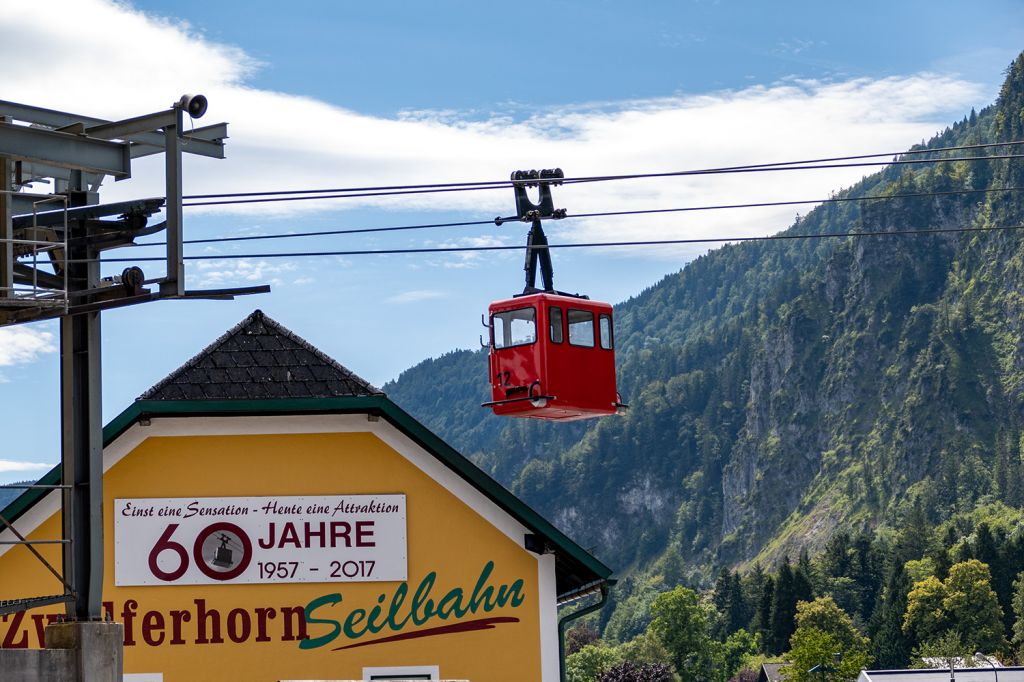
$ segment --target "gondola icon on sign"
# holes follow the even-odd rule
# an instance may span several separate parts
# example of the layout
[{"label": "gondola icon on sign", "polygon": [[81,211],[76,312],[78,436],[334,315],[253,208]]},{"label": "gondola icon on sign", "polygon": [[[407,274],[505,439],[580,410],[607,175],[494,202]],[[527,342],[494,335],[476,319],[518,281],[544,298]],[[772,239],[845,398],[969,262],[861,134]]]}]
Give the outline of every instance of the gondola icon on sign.
[{"label": "gondola icon on sign", "polygon": [[200,532],[196,538],[195,555],[198,559],[197,568],[207,577],[220,581],[231,580],[240,576],[250,565],[253,554],[253,548],[251,540],[245,531],[237,525],[226,522],[219,522],[211,525]]},{"label": "gondola icon on sign", "polygon": [[222,533],[218,539],[221,544],[216,550],[212,563],[216,566],[225,569],[231,568],[234,563],[232,550],[228,548],[228,543],[232,540],[229,536]]}]

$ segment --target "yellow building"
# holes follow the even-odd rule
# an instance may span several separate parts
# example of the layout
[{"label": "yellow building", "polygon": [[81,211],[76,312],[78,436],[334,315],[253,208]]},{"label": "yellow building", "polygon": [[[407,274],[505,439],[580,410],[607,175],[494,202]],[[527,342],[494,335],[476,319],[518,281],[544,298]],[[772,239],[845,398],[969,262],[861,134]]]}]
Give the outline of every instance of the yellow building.
[{"label": "yellow building", "polygon": [[[104,429],[105,609],[125,630],[125,679],[137,682],[327,679],[467,679],[476,682],[559,680],[558,604],[607,586],[611,571],[385,397],[380,392],[257,310],[130,406]],[[0,545],[0,599],[61,594],[60,584],[23,546]],[[30,489],[2,511],[29,540],[61,537],[59,493]],[[44,625],[60,616],[64,606],[56,604],[0,618],[0,647],[41,647]],[[59,566],[59,545],[37,545],[53,564]],[[41,482],[58,483],[58,469]]]}]

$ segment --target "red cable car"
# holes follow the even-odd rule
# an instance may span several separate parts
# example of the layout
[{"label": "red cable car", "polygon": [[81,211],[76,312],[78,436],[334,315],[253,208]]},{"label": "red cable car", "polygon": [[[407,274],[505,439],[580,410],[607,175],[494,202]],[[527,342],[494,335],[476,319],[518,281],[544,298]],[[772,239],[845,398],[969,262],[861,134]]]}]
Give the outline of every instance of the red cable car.
[{"label": "red cable car", "polygon": [[[616,387],[612,306],[586,297],[554,291],[550,253],[540,219],[565,217],[564,209],[554,210],[550,189],[551,184],[560,184],[562,170],[540,171],[518,171],[512,175],[520,220],[531,220],[533,224],[528,237],[526,264],[527,282],[523,293],[508,299],[494,302],[489,307],[490,352],[489,360],[492,401],[483,404],[498,415],[567,421],[614,414],[627,407],[620,402]],[[540,203],[534,205],[525,194],[528,186],[540,186]],[[535,287],[538,264],[544,280],[544,290]]]}]

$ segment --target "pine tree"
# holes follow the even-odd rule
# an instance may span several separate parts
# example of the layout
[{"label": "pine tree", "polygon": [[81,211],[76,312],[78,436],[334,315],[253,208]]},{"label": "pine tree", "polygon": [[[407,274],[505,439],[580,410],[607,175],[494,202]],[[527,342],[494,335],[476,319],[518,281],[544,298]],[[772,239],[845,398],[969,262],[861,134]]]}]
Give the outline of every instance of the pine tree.
[{"label": "pine tree", "polygon": [[732,578],[732,574],[727,566],[720,571],[712,593],[712,602],[720,616],[716,624],[714,634],[717,639],[723,640],[729,635],[728,626],[728,615],[730,608]]},{"label": "pine tree", "polygon": [[1016,507],[1020,507],[1024,502],[1024,488],[1021,478],[1024,474],[1021,463],[1024,452],[1024,434],[1017,441],[1016,447],[1012,448],[1008,462],[1007,485],[1006,493],[1004,499],[1009,506]]},{"label": "pine tree", "polygon": [[795,619],[797,598],[796,594],[795,575],[788,557],[785,557],[777,573],[774,592],[771,607],[768,652],[777,655],[788,650],[791,636],[795,629]]},{"label": "pine tree", "polygon": [[1011,455],[1009,444],[1006,437],[998,437],[996,445],[996,453],[993,471],[993,480],[995,492],[999,499],[1006,501],[1009,493],[1010,462]]},{"label": "pine tree", "polygon": [[738,572],[732,574],[729,589],[728,611],[723,614],[727,622],[727,634],[731,635],[746,627],[748,608],[745,601],[745,596],[741,579]]},{"label": "pine tree", "polygon": [[909,666],[913,643],[903,631],[902,626],[907,606],[907,595],[911,588],[911,582],[902,563],[894,562],[888,574],[884,591],[879,599],[871,620],[872,640],[872,651],[875,657],[875,665],[883,669],[897,669]]},{"label": "pine tree", "polygon": [[764,653],[769,653],[770,649],[771,627],[771,615],[772,605],[774,601],[775,581],[771,576],[765,576],[752,626],[753,631],[760,636]]},{"label": "pine tree", "polygon": [[861,531],[854,540],[852,548],[853,554],[851,565],[851,576],[858,588],[859,605],[855,615],[859,617],[860,622],[867,622],[875,608],[875,604],[881,585],[881,577],[882,569],[879,555],[874,549],[871,535]]},{"label": "pine tree", "polygon": [[1001,548],[1007,544],[1001,534],[998,538],[987,523],[981,522],[975,532],[975,538],[972,548],[972,556],[988,566],[991,576],[991,586],[996,595],[1004,616],[1004,630],[1009,633],[1013,625],[1012,610],[1013,588],[1013,581],[1015,574],[1008,565],[1006,553]]},{"label": "pine tree", "polygon": [[850,535],[845,531],[840,531],[832,535],[827,542],[820,558],[820,563],[823,571],[828,577],[835,578],[848,576],[850,563]]},{"label": "pine tree", "polygon": [[902,527],[898,534],[896,544],[896,555],[893,560],[902,563],[923,558],[932,548],[933,529],[928,520],[927,512],[920,497],[915,497],[913,504],[903,520]]}]

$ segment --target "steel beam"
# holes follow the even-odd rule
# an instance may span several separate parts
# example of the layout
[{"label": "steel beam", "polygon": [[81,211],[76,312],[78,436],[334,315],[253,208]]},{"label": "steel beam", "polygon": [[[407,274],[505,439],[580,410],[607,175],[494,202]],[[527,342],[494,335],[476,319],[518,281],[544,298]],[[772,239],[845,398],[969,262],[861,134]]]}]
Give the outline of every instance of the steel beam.
[{"label": "steel beam", "polygon": [[165,201],[161,198],[136,199],[107,204],[98,204],[73,208],[40,212],[34,215],[30,214],[19,215],[12,220],[15,227],[21,229],[35,226],[63,226],[66,217],[67,221],[78,220],[89,220],[118,215],[124,215],[138,213],[148,216],[158,211]]},{"label": "steel beam", "polygon": [[0,298],[13,297],[14,271],[15,262],[14,254],[12,206],[13,202],[12,181],[13,164],[10,160],[0,157]]},{"label": "steel beam", "polygon": [[[99,311],[81,315],[64,315],[60,321],[61,356],[62,485],[71,486],[64,490],[63,509],[64,538],[72,541],[64,546],[63,574],[66,582],[75,587],[75,600],[68,603],[67,613],[72,620],[102,620],[103,557],[102,456],[101,332]],[[69,222],[68,268],[69,284],[72,291],[99,287],[100,269],[97,250],[88,245],[86,221]],[[74,189],[81,189],[81,178],[72,178]]]},{"label": "steel beam", "polygon": [[53,127],[64,127],[79,123],[94,125],[108,122],[103,119],[70,113],[8,101],[0,100],[0,116],[6,116],[13,119]]},{"label": "steel beam", "polygon": [[119,179],[130,177],[131,173],[129,144],[95,139],[72,134],[0,122],[0,156],[31,161],[38,161],[72,169],[95,172],[113,176]]},{"label": "steel beam", "polygon": [[40,607],[69,601],[68,595],[55,595],[51,596],[9,600],[0,600],[0,615],[6,616],[17,612],[30,610]]},{"label": "steel beam", "polygon": [[[34,180],[52,178],[56,178],[67,181],[70,177],[72,169],[59,167],[54,165],[35,162],[22,161],[21,168],[21,183],[23,184]],[[85,181],[86,185],[90,186],[101,181],[105,177],[101,174],[86,174]]]},{"label": "steel beam", "polygon": [[[58,128],[81,124],[83,130],[88,127],[110,124],[111,122],[103,119],[0,100],[0,116],[8,116],[13,119]],[[183,135],[188,141],[183,149],[184,152],[215,158],[224,158],[224,145],[220,141],[228,138],[226,122],[192,129]],[[151,128],[149,131],[130,135],[128,139],[133,142],[131,154],[135,158],[163,152],[165,145],[162,132]]]},{"label": "steel beam", "polygon": [[88,136],[106,140],[119,139],[130,139],[131,136],[175,125],[179,131],[182,120],[182,110],[176,107],[163,111],[123,120],[86,127],[83,133]]},{"label": "steel beam", "polygon": [[166,200],[165,208],[166,216],[166,275],[160,286],[161,296],[174,296],[181,295],[185,289],[182,224],[182,146],[174,125],[165,127],[165,166]]},{"label": "steel beam", "polygon": [[[228,138],[226,122],[194,129],[184,134],[182,152],[212,158],[225,159],[225,148],[222,140]],[[132,158],[137,158],[162,153],[165,148],[162,131],[140,135],[134,135],[130,138],[132,142],[131,151]]]}]

